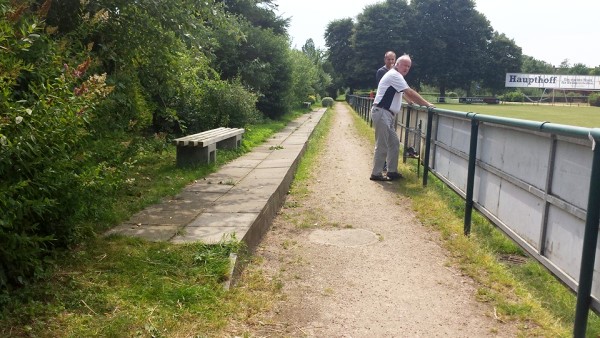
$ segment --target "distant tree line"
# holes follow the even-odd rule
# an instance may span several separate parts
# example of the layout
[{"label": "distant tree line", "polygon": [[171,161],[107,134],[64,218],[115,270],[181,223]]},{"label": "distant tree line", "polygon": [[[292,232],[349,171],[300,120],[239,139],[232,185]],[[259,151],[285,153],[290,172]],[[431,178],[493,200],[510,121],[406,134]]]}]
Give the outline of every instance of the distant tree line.
[{"label": "distant tree line", "polygon": [[354,21],[350,18],[335,20],[327,24],[325,39],[328,50],[328,59],[333,69],[333,87],[337,90],[348,89],[371,89],[376,87],[374,73],[383,63],[384,52],[391,50],[399,56],[405,53],[413,57],[413,66],[408,76],[409,83],[416,86],[427,85],[437,88],[442,97],[449,90],[460,89],[470,95],[474,88],[485,88],[491,95],[505,91],[504,82],[505,74],[510,72],[591,75],[600,73],[600,66],[591,69],[582,64],[569,65],[568,59],[556,68],[550,64],[522,54],[522,49],[511,39],[501,33],[494,31],[486,17],[475,9],[474,0],[410,0],[387,0],[365,7]]}]

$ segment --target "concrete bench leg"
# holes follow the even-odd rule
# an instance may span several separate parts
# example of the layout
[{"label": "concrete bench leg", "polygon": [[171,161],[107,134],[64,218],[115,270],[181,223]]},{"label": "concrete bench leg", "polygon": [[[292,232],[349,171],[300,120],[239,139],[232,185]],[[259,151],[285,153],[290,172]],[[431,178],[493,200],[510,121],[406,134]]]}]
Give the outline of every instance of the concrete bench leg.
[{"label": "concrete bench leg", "polygon": [[216,144],[212,144],[205,147],[183,146],[177,146],[176,161],[178,167],[196,166],[206,164],[214,163],[216,160]]},{"label": "concrete bench leg", "polygon": [[241,144],[242,135],[236,135],[236,136],[223,140],[217,143],[217,148],[226,149],[237,149]]}]

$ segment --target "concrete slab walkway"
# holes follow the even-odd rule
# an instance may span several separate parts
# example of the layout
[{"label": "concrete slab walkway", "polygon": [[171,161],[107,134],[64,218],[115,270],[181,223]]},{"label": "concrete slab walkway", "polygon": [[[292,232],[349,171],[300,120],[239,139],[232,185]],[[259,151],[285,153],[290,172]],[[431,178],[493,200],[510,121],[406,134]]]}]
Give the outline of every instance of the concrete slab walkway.
[{"label": "concrete slab walkway", "polygon": [[130,219],[107,232],[139,237],[153,241],[169,241],[175,243],[183,243],[201,241],[207,243],[215,243],[233,236],[239,240],[243,240],[251,251],[257,246],[283,202],[296,171],[299,160],[304,152],[308,141],[315,127],[319,122],[326,109],[322,108],[303,115],[290,123],[266,142],[244,155],[223,166],[216,172],[186,187],[176,196],[149,207],[133,215]]}]

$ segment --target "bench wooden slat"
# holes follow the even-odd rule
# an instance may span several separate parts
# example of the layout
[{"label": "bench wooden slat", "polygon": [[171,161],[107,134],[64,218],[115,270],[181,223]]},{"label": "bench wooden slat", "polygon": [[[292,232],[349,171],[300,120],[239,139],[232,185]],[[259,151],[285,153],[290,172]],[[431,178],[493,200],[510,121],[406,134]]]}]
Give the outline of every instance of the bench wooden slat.
[{"label": "bench wooden slat", "polygon": [[173,140],[172,143],[177,146],[177,166],[184,166],[195,165],[204,163],[207,164],[216,161],[217,152],[217,148],[222,148],[233,149],[237,148],[240,144],[242,136],[245,131],[243,128],[231,128],[221,127],[195,134],[189,135],[179,138]]},{"label": "bench wooden slat", "polygon": [[220,141],[234,137],[243,133],[245,131],[242,129],[238,130],[233,130],[225,131],[212,135],[208,135],[200,139],[188,140],[188,145],[201,146],[205,146],[208,144],[216,143]]},{"label": "bench wooden slat", "polygon": [[[185,136],[174,140],[173,143],[177,145],[185,145],[186,142],[191,141],[207,138],[217,134],[226,130],[228,128],[221,127],[216,129],[210,130],[195,134]],[[181,143],[183,142],[184,144]]]},{"label": "bench wooden slat", "polygon": [[196,134],[190,135],[180,138],[173,140],[173,144],[180,146],[198,146],[203,147],[209,144],[215,143],[225,139],[233,137],[244,133],[244,129],[240,128],[226,128],[223,127],[203,132]]}]

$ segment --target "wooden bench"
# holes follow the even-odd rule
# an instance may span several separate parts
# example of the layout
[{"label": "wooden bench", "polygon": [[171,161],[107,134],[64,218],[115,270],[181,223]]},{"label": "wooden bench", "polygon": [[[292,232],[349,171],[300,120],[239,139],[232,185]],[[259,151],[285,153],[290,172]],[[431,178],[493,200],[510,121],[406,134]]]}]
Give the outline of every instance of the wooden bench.
[{"label": "wooden bench", "polygon": [[177,146],[176,161],[178,167],[190,166],[194,166],[202,164],[209,164],[216,161],[216,155],[217,149],[235,149],[241,145],[242,134],[246,131],[242,128],[231,128],[222,127],[179,138],[173,140],[172,143]]}]

